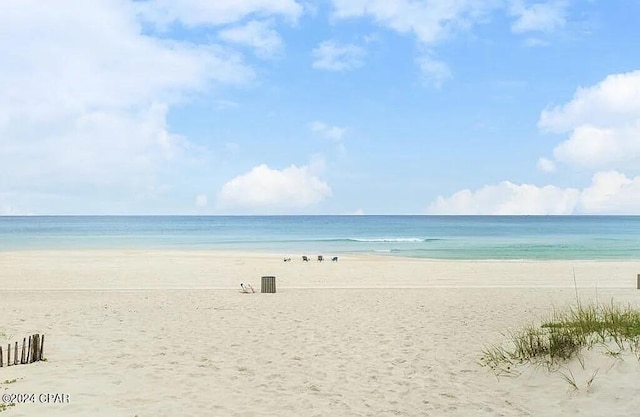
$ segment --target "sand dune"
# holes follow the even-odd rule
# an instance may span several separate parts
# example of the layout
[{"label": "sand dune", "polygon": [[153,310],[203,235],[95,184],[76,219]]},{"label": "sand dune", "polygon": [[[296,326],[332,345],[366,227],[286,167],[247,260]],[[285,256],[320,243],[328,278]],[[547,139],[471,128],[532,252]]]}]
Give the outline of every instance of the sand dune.
[{"label": "sand dune", "polygon": [[[456,262],[341,255],[339,263],[300,262],[298,254],[285,264],[279,255],[165,251],[1,252],[0,256],[0,326],[5,334],[3,343],[36,332],[46,333],[45,362],[0,369],[0,382],[16,378],[16,382],[0,384],[1,393],[68,393],[70,402],[61,404],[24,403],[10,408],[3,416],[209,416],[374,416],[397,415],[420,416],[628,416],[640,409],[640,367],[634,355],[616,357],[587,351],[584,370],[577,362],[568,365],[580,389],[572,390],[560,373],[522,367],[519,378],[499,378],[477,364],[483,348],[501,340],[503,331],[525,324],[575,300],[574,269],[581,299],[613,300],[640,306],[640,292],[635,287],[640,262]],[[239,294],[239,282],[250,282],[258,289],[261,275],[277,275],[277,294]],[[586,384],[597,370],[593,384]]]}]

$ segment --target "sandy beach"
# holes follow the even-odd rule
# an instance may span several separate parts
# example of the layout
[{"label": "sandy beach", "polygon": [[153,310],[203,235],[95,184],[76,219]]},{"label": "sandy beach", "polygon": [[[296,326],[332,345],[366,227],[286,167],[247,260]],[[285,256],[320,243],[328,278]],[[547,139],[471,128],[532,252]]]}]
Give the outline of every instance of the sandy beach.
[{"label": "sandy beach", "polygon": [[[635,289],[638,261],[449,261],[339,254],[339,262],[302,262],[299,254],[276,254],[192,251],[87,250],[83,251],[25,251],[0,253],[0,341],[5,345],[33,333],[46,334],[45,362],[0,368],[1,393],[36,393],[36,401],[16,404],[1,415],[12,416],[392,416],[630,416],[640,410],[640,364],[633,354],[614,356],[589,351],[585,355],[584,368],[576,361],[567,364],[564,373],[571,373],[580,389],[574,390],[559,373],[524,366],[519,377],[498,377],[478,364],[483,348],[503,340],[504,332],[532,322],[575,301],[576,289],[581,300],[640,305],[640,290]],[[277,276],[277,294],[259,294],[260,276]],[[54,404],[37,401],[40,393],[68,394],[68,402]],[[238,291],[240,282],[252,284],[259,293],[243,294]],[[596,373],[592,384],[586,383]]]}]

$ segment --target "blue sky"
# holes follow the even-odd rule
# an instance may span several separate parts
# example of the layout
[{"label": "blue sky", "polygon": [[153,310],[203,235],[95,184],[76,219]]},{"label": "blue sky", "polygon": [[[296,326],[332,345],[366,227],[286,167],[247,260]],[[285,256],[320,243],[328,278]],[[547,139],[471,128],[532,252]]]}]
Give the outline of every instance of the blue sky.
[{"label": "blue sky", "polygon": [[640,2],[628,0],[422,0],[223,0],[71,1],[3,0],[0,6],[0,214],[640,214],[640,28]]}]

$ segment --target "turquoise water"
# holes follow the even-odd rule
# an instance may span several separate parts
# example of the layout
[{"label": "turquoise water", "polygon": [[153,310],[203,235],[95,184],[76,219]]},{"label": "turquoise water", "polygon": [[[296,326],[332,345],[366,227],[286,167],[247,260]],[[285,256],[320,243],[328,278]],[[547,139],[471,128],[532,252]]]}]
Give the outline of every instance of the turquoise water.
[{"label": "turquoise water", "polygon": [[371,253],[439,259],[640,259],[640,216],[24,216],[0,217],[0,251],[42,249],[123,248],[241,250],[281,253],[335,254],[348,253]]}]

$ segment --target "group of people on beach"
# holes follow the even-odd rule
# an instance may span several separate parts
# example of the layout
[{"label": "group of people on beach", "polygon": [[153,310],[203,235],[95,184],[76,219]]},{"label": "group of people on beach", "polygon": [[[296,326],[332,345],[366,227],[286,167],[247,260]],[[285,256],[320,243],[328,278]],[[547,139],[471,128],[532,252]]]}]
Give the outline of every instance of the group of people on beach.
[{"label": "group of people on beach", "polygon": [[[324,256],[322,255],[318,255],[317,260],[319,262],[323,262],[324,260]],[[307,262],[311,259],[307,256],[302,256],[302,260],[303,262]],[[338,260],[338,256],[333,256],[331,259],[332,262],[337,262]],[[291,262],[291,257],[285,257],[284,260],[284,262]]]}]

